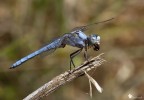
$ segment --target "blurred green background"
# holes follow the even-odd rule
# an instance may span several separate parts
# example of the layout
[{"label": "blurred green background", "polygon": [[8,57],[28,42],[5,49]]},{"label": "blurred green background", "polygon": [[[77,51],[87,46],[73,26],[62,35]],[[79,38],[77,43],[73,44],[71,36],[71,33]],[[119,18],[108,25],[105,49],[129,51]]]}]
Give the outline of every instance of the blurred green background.
[{"label": "blurred green background", "polygon": [[[100,51],[96,52],[91,49],[88,52],[90,57],[94,57],[101,53],[105,52],[104,58],[108,61],[96,70],[91,76],[96,79],[100,85],[104,90],[101,94],[93,87],[93,98],[91,99],[88,93],[89,89],[88,79],[84,76],[75,80],[70,83],[63,86],[53,93],[44,99],[45,100],[50,99],[48,100],[129,100],[128,94],[132,94],[134,97],[138,97],[142,96],[144,100],[144,29],[144,0],[0,0],[0,100],[20,100],[25,97],[32,92],[42,85],[61,73],[69,69],[69,54],[78,49],[68,46],[66,48],[57,50],[52,54],[48,56],[45,54],[41,56],[36,57],[23,64],[19,67],[15,69],[8,69],[14,62],[38,49],[58,37],[70,31],[74,27],[88,24],[108,19],[113,17],[117,17],[115,19],[105,23],[94,26],[84,33],[88,35],[95,33],[99,34],[101,37],[101,47]],[[84,60],[82,54],[81,54],[75,58],[76,65],[80,65]],[[90,75],[93,72],[89,72]]]}]

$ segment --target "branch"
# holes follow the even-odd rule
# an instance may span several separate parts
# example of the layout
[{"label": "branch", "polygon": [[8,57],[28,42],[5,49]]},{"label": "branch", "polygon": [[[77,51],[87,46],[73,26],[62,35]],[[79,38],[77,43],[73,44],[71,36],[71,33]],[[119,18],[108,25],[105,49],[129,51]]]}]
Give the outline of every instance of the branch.
[{"label": "branch", "polygon": [[86,72],[87,72],[95,68],[96,68],[104,63],[106,61],[102,58],[99,57],[104,54],[102,53],[100,54],[96,57],[93,58],[89,60],[89,62],[86,61],[81,65],[73,69],[74,70],[64,72],[64,73],[57,76],[50,81],[39,88],[32,93],[28,95],[28,96],[23,99],[24,100],[38,100],[48,95],[56,90],[61,86],[79,77],[84,75],[85,73]]}]

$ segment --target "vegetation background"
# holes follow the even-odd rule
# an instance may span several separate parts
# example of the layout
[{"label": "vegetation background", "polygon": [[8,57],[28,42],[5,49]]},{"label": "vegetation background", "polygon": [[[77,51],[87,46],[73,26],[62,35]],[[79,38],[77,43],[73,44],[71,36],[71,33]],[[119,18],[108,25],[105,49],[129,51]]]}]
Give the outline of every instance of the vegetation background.
[{"label": "vegetation background", "polygon": [[[144,0],[0,0],[0,100],[19,100],[25,97],[32,92],[42,85],[61,73],[69,69],[69,54],[78,49],[68,46],[63,49],[59,49],[52,54],[48,56],[46,54],[34,58],[15,69],[9,69],[10,66],[17,60],[27,55],[40,48],[48,43],[52,40],[68,32],[73,28],[77,26],[86,25],[91,23],[100,21],[115,17],[115,19],[105,23],[94,26],[85,32],[88,35],[95,33],[99,34],[101,37],[101,47],[100,51],[96,52],[91,49],[88,52],[90,57],[94,57],[101,53],[105,53],[104,57],[107,61],[104,65],[100,67],[95,71],[88,74],[93,73],[91,77],[95,78],[104,90],[101,94],[93,87],[93,97],[91,100],[129,100],[128,94],[132,94],[134,98],[141,97],[144,99],[144,32]],[[88,80],[86,77],[82,77],[62,87],[44,99],[55,100],[90,100],[89,91],[89,87]],[[81,55],[75,58],[76,65],[80,64],[84,61],[82,53]]]}]

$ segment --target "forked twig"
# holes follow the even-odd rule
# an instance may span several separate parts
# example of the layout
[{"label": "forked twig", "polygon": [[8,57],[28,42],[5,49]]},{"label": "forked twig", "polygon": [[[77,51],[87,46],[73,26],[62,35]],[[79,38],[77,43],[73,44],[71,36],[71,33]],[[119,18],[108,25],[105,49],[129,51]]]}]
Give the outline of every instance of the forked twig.
[{"label": "forked twig", "polygon": [[23,99],[24,100],[37,100],[41,99],[46,96],[58,89],[59,87],[79,77],[84,75],[85,73],[86,72],[87,72],[93,69],[98,67],[104,63],[105,61],[102,57],[101,59],[101,55],[103,55],[103,53],[89,60],[89,62],[86,61],[81,65],[70,71],[67,71],[62,74],[59,75],[54,78],[50,81],[39,88],[32,93],[28,95],[28,96]]}]

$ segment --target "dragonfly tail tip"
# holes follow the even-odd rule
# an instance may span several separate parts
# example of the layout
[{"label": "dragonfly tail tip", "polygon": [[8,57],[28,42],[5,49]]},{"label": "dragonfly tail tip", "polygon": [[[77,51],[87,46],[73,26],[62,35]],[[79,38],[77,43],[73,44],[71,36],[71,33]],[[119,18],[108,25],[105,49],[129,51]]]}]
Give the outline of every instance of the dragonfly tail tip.
[{"label": "dragonfly tail tip", "polygon": [[9,69],[13,69],[17,66],[11,65],[13,66],[9,67]]}]

